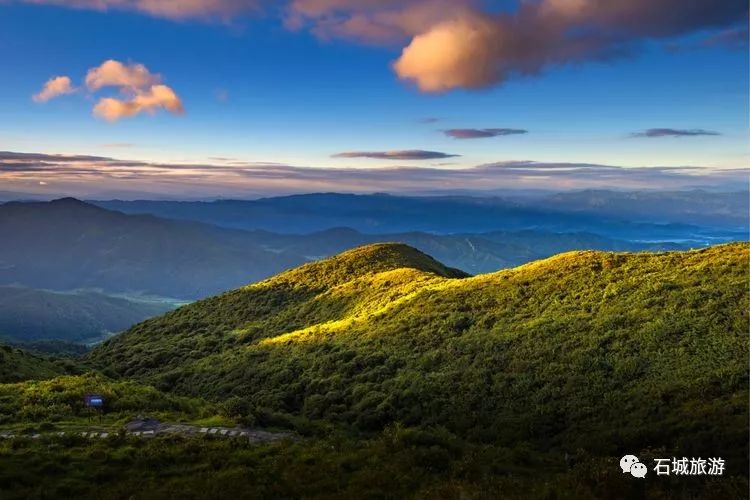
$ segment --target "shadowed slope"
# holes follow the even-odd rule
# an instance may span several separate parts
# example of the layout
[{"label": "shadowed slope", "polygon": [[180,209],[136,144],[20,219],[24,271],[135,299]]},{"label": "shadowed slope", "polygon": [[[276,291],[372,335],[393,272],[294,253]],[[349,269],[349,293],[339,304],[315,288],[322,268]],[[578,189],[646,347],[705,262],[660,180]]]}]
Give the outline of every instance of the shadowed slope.
[{"label": "shadowed slope", "polygon": [[0,344],[0,384],[9,383],[13,383],[28,380],[40,380],[52,378],[66,373],[66,370],[60,365],[43,357],[32,354],[17,348]]}]

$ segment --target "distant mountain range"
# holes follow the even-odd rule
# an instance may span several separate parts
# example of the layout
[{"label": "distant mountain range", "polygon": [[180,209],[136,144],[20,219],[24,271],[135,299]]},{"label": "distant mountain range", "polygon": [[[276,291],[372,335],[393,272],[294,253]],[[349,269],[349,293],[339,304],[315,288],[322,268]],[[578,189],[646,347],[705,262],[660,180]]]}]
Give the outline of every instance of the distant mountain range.
[{"label": "distant mountain range", "polygon": [[111,292],[138,292],[166,297],[191,298],[202,297],[266,277],[300,263],[299,257],[262,249],[251,234],[193,223],[168,220],[146,215],[134,216],[103,209],[74,199],[62,199],[50,202],[20,203],[15,202],[0,205],[0,234],[12,235],[11,243],[0,246],[0,284],[18,284],[30,287],[63,290],[90,288]]},{"label": "distant mountain range", "polygon": [[[175,301],[191,301],[262,280],[290,268],[363,245],[388,242],[409,244],[450,266],[471,274],[489,273],[567,251],[592,249],[611,251],[679,250],[743,237],[743,233],[724,227],[703,227],[681,224],[661,224],[595,217],[590,212],[592,206],[613,207],[626,202],[614,200],[607,204],[607,194],[590,192],[578,203],[566,195],[556,199],[561,211],[551,212],[493,199],[457,198],[409,198],[384,195],[361,196],[326,194],[260,200],[204,203],[184,202],[109,202],[96,205],[69,198],[46,202],[11,202],[0,205],[0,234],[11,235],[0,248],[0,337],[23,342],[60,340],[86,343],[173,308]],[[135,212],[152,211],[157,214],[126,214],[103,206]],[[717,203],[713,213],[736,210]],[[344,222],[355,227],[333,226]],[[291,232],[313,229],[300,235]]]},{"label": "distant mountain range", "polygon": [[279,234],[266,231],[245,231],[186,221],[165,219],[149,215],[128,215],[72,199],[63,199],[50,202],[8,203],[0,206],[0,233],[13,235],[11,243],[0,247],[0,285],[13,285],[56,290],[96,289],[108,293],[143,294],[191,300],[203,297],[260,280],[297,265],[331,255],[356,246],[379,242],[402,242],[429,253],[447,264],[473,274],[495,271],[564,251],[578,249],[621,250],[676,249],[686,246],[672,243],[656,244],[625,241],[590,233],[556,233],[538,230],[498,231],[480,234],[432,234],[424,232],[364,234],[350,228],[338,228],[302,235]]},{"label": "distant mountain range", "polygon": [[748,193],[712,193],[700,191],[668,193],[622,193],[606,191],[585,191],[581,192],[513,200],[485,197],[408,197],[383,194],[359,195],[327,193],[291,196],[247,201],[233,200],[206,202],[139,201],[98,201],[94,203],[102,207],[133,214],[150,214],[168,218],[196,221],[231,228],[300,234],[340,227],[348,227],[365,233],[382,234],[418,231],[440,234],[533,230],[556,232],[590,232],[618,239],[658,241],[674,239],[713,242],[715,238],[733,239],[737,234],[746,236],[749,218]]},{"label": "distant mountain range", "polygon": [[733,228],[747,228],[750,220],[750,194],[747,190],[732,192],[713,192],[700,190],[667,192],[655,191],[626,192],[606,190],[587,190],[583,191],[562,192],[546,196],[534,202],[549,209],[570,213],[594,213],[607,218],[622,218],[634,221],[665,224],[672,223]]}]

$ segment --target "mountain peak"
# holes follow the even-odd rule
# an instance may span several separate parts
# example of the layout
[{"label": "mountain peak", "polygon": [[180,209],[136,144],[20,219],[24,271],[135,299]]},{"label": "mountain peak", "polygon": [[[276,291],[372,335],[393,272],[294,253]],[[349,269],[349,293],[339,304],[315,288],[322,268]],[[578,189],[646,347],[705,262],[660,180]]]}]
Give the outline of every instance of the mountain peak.
[{"label": "mountain peak", "polygon": [[89,206],[93,206],[83,201],[73,197],[65,197],[50,201],[50,204],[60,205],[64,205]]},{"label": "mountain peak", "polygon": [[378,243],[355,248],[332,257],[304,265],[281,274],[270,280],[330,286],[348,281],[364,275],[385,272],[405,268],[409,268],[438,275],[447,278],[463,278],[469,276],[462,271],[445,266],[428,255],[410,246],[400,243]]}]

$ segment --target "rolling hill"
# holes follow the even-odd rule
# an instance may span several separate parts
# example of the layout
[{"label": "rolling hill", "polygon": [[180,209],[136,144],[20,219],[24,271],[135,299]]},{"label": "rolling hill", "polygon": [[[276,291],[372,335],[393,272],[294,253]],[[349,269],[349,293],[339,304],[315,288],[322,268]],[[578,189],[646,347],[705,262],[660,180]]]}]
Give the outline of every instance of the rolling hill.
[{"label": "rolling hill", "polygon": [[667,456],[720,454],[733,464],[731,474],[746,473],[748,402],[748,323],[747,264],[750,253],[749,244],[729,244],[698,251],[632,254],[575,251],[493,274],[468,277],[405,245],[381,244],[360,248],[188,306],[140,324],[96,348],[87,359],[112,374],[153,384],[161,390],[218,401],[239,400],[244,416],[265,423],[343,427],[367,434],[395,424],[424,429],[441,429],[472,444],[496,447],[526,446],[537,453],[570,450],[601,457],[659,448]]}]

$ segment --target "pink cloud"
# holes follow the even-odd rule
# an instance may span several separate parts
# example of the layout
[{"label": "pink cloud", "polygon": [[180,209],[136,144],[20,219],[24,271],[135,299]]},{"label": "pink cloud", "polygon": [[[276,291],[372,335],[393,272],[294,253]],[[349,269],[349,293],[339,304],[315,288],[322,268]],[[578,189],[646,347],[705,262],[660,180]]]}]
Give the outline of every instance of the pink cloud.
[{"label": "pink cloud", "polygon": [[164,109],[172,113],[178,114],[182,114],[184,111],[183,105],[180,99],[171,88],[165,85],[154,85],[145,90],[138,90],[135,96],[128,100],[124,100],[113,98],[101,98],[94,109],[94,115],[98,117],[112,122],[123,118],[132,117],[144,112],[153,114],[160,109]]},{"label": "pink cloud", "polygon": [[106,87],[117,87],[136,90],[146,88],[157,84],[161,82],[161,76],[152,74],[143,64],[133,64],[127,65],[115,60],[107,60],[99,66],[88,71],[85,81],[88,88],[92,91],[96,91]]},{"label": "pink cloud", "polygon": [[[142,64],[124,64],[115,60],[107,60],[99,66],[88,70],[85,81],[87,87],[93,94],[109,86],[118,89],[122,97],[101,97],[95,106],[93,112],[95,116],[112,122],[144,113],[153,114],[162,109],[175,114],[182,114],[184,110],[183,103],[174,90],[163,83],[160,75],[152,73]],[[69,77],[56,77],[46,83],[43,90],[34,96],[35,101],[44,102],[58,95],[74,91]]]},{"label": "pink cloud", "polygon": [[175,20],[199,19],[206,18],[228,20],[243,13],[256,11],[259,7],[259,0],[17,0],[23,3],[46,5],[52,5],[71,8],[95,10],[104,12],[114,10],[138,12],[152,16]]},{"label": "pink cloud", "polygon": [[70,78],[66,76],[58,76],[52,78],[45,83],[41,91],[32,97],[33,100],[38,103],[44,103],[56,97],[63,95],[74,93],[76,90],[73,86]]}]

